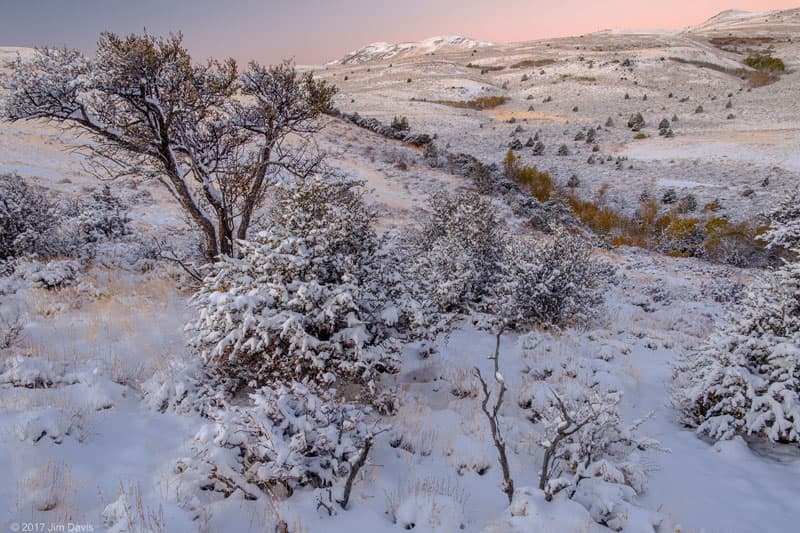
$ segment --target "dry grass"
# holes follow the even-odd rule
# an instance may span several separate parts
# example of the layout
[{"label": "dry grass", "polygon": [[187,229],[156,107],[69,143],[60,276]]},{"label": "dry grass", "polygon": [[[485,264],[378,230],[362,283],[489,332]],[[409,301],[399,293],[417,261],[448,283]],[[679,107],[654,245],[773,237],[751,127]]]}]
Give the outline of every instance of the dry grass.
[{"label": "dry grass", "polygon": [[126,520],[126,531],[145,531],[155,533],[166,533],[166,529],[164,511],[161,504],[155,509],[148,507],[144,502],[140,485],[137,483],[126,486],[121,484],[120,489],[121,494],[120,498],[124,506],[124,517]]},{"label": "dry grass", "polygon": [[[713,217],[713,211],[705,211],[695,216],[685,216],[679,213],[676,207],[661,207],[654,199],[641,202],[637,216],[628,216],[608,206],[605,201],[605,191],[602,187],[596,200],[584,200],[573,194],[567,194],[568,205],[581,222],[597,234],[607,237],[613,246],[632,246],[652,250],[659,250],[676,257],[703,256],[713,262],[725,262],[736,252],[751,253],[763,250],[765,244],[758,237],[768,229],[751,222],[731,223],[724,218]],[[682,244],[690,241],[694,235],[699,235],[700,243],[693,248],[686,248]]]},{"label": "dry grass", "polygon": [[530,192],[535,198],[541,202],[546,202],[550,200],[555,186],[552,177],[547,173],[539,170],[535,167],[523,166],[519,164],[518,160],[513,151],[509,149],[503,163],[505,176],[518,184],[521,188]]},{"label": "dry grass", "polygon": [[549,65],[556,63],[556,60],[548,58],[541,59],[529,59],[525,60],[512,64],[509,68],[515,69],[526,68],[537,68]]},{"label": "dry grass", "polygon": [[725,36],[723,37],[716,37],[709,39],[709,43],[716,47],[724,49],[726,47],[740,45],[757,45],[771,43],[775,41],[775,39],[771,37],[754,37],[732,36]]},{"label": "dry grass", "polygon": [[54,291],[38,290],[32,291],[26,301],[27,311],[33,322],[41,322],[49,325],[36,340],[23,337],[17,341],[18,350],[29,355],[39,356],[56,364],[66,364],[75,367],[91,363],[105,370],[114,382],[134,386],[147,376],[147,372],[166,364],[164,353],[172,351],[180,352],[184,346],[182,330],[185,295],[177,289],[169,277],[152,273],[142,276],[115,276],[113,271],[101,269],[84,274],[83,284]]},{"label": "dry grass", "polygon": [[751,73],[748,77],[748,86],[755,88],[763,87],[771,84],[776,82],[779,78],[777,75],[762,71],[758,71]]},{"label": "dry grass", "polygon": [[483,97],[479,97],[471,100],[441,100],[433,101],[433,103],[459,108],[463,108],[477,110],[493,109],[504,104],[508,101],[508,98],[504,96],[487,96]]},{"label": "dry grass", "polygon": [[17,482],[17,492],[19,496],[17,503],[17,510],[20,518],[29,519],[33,522],[44,522],[45,516],[48,522],[58,522],[67,523],[72,517],[72,509],[76,503],[72,501],[78,488],[78,484],[73,477],[71,468],[65,462],[55,462],[51,460],[31,471],[23,480]]},{"label": "dry grass", "polygon": [[469,68],[479,69],[483,72],[500,71],[505,69],[505,66],[499,65],[488,65],[488,66],[470,63],[466,63],[466,67]]},{"label": "dry grass", "polygon": [[488,113],[493,119],[505,121],[510,119],[521,120],[537,120],[562,123],[568,120],[566,117],[539,112],[527,111],[514,111],[503,109],[489,111]]},{"label": "dry grass", "polygon": [[445,496],[450,498],[459,504],[463,507],[467,500],[467,493],[456,480],[437,478],[430,476],[414,480],[398,483],[398,486],[392,491],[386,491],[387,513],[394,524],[397,523],[397,512],[400,506],[408,497],[412,496],[420,498],[439,496]]}]

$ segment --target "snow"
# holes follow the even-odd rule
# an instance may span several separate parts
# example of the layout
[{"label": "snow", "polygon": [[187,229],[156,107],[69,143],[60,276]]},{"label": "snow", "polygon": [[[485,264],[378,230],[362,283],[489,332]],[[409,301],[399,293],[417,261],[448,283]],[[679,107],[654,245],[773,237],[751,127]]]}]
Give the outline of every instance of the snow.
[{"label": "snow", "polygon": [[759,135],[740,134],[738,140],[691,137],[678,138],[668,144],[651,142],[638,143],[627,148],[624,154],[631,158],[644,161],[663,160],[679,158],[745,165],[752,164],[778,166],[792,172],[800,172],[800,136],[791,131],[775,131]]},{"label": "snow", "polygon": [[520,533],[535,531],[549,532],[564,531],[578,531],[590,533],[608,531],[594,522],[587,511],[580,505],[571,500],[557,497],[551,502],[545,501],[543,492],[531,487],[521,487],[517,492],[512,503],[502,518],[492,523],[483,529],[483,533],[503,533],[507,532]]},{"label": "snow", "polygon": [[445,48],[476,49],[491,46],[495,43],[475,40],[466,37],[449,35],[451,36],[435,36],[416,42],[406,42],[398,43],[378,42],[372,43],[346,54],[343,58],[327,63],[331,65],[347,65],[360,64],[373,61],[390,59],[401,54],[411,54],[418,55],[434,53]]},{"label": "snow", "polygon": [[[0,356],[0,527],[29,520],[57,522],[66,515],[99,531],[272,531],[281,519],[293,531],[399,531],[413,523],[415,531],[609,531],[593,519],[626,502],[626,532],[650,531],[659,519],[661,531],[790,531],[796,528],[800,487],[800,453],[795,445],[768,444],[750,437],[712,443],[683,427],[669,399],[675,361],[703,343],[731,305],[718,299],[755,272],[665,256],[630,248],[594,251],[617,267],[619,277],[594,321],[583,327],[502,335],[499,380],[509,388],[500,416],[516,490],[511,506],[501,491],[502,477],[473,369],[492,377],[495,337],[466,319],[445,339],[405,347],[399,372],[384,379],[400,396],[397,415],[383,419],[391,430],[377,436],[369,460],[355,481],[349,510],[340,510],[341,481],[332,487],[333,516],[317,505],[327,494],[301,487],[291,496],[249,500],[241,490],[227,496],[196,487],[207,479],[192,471],[179,471],[180,462],[214,439],[217,427],[190,406],[209,399],[196,387],[201,360],[188,349],[183,327],[197,316],[188,306],[191,292],[178,286],[175,270],[162,263],[145,272],[102,259],[126,250],[101,249],[97,265],[24,262],[17,275],[0,279],[0,316],[19,310],[23,327],[19,337]],[[433,38],[410,46],[379,44],[362,57],[392,54],[397,75],[360,70],[341,86],[343,107],[388,121],[397,114],[407,114],[413,130],[439,133],[438,144],[474,154],[487,163],[501,161],[514,126],[524,125],[523,139],[541,130],[549,151],[541,158],[526,157],[564,182],[573,171],[580,174],[586,198],[605,182],[630,202],[649,186],[691,189],[700,199],[721,196],[733,219],[762,211],[796,183],[800,154],[795,72],[770,87],[734,96],[735,126],[725,121],[724,97],[709,105],[708,96],[737,91],[740,80],[697,74],[658,61],[664,46],[689,47],[684,36],[614,33],[554,42],[553,50],[529,44],[480,47],[481,62],[507,65],[533,56],[557,59],[541,78],[522,86],[520,76],[535,71],[506,69],[483,77],[464,67],[473,42]],[[602,388],[619,390],[621,417],[628,424],[653,413],[640,430],[667,451],[642,451],[648,488],[636,497],[620,485],[582,481],[573,500],[562,490],[549,503],[536,487],[545,443],[521,402],[536,397],[532,372],[592,377]],[[422,164],[419,151],[336,121],[320,134],[320,143],[334,155],[331,165],[369,183],[368,203],[378,209],[380,231],[418,223],[430,192],[461,187],[466,182],[444,170]],[[67,197],[87,196],[99,183],[81,169],[81,159],[61,148],[71,137],[41,123],[0,124],[0,172],[14,171]],[[167,235],[188,249],[195,243],[168,194],[154,183],[141,183],[151,200],[133,206],[130,215],[142,239]],[[575,157],[559,158],[549,153],[584,126],[602,124],[610,115],[618,126],[598,131],[602,155],[626,155],[635,169],[614,170],[613,165],[584,166],[591,147],[577,146]],[[477,112],[408,101],[412,95],[445,100],[500,93],[507,80],[512,101],[493,112]],[[649,122],[680,113],[675,138],[633,141],[623,122],[639,109]],[[616,56],[637,58],[636,86],[621,84],[616,66],[601,64]],[[579,61],[575,46],[603,46],[621,48],[598,58],[591,72]],[[754,186],[767,174],[775,185],[759,190],[754,201],[742,200],[737,187]],[[401,310],[393,306],[378,311],[379,320],[391,326],[401,320]],[[693,99],[682,106],[665,95],[678,87]],[[597,76],[598,82],[560,81],[562,76]],[[521,222],[496,200],[504,216],[523,231]],[[236,449],[218,455],[237,465]],[[707,114],[690,115],[702,98]],[[726,21],[750,21],[749,16],[727,14]],[[74,282],[50,289],[45,288],[72,275]],[[330,67],[339,83],[347,67]],[[652,38],[660,39],[653,48],[634,49]],[[1,48],[0,63],[17,50]],[[241,442],[242,434],[227,433],[228,441]],[[797,49],[779,42],[781,53]],[[649,101],[634,100],[646,89]],[[791,355],[796,345],[778,347]],[[436,51],[436,58],[413,56]]]},{"label": "snow", "polygon": [[666,187],[692,188],[701,187],[705,187],[709,184],[700,183],[694,181],[682,180],[660,179],[656,182],[661,186]]}]

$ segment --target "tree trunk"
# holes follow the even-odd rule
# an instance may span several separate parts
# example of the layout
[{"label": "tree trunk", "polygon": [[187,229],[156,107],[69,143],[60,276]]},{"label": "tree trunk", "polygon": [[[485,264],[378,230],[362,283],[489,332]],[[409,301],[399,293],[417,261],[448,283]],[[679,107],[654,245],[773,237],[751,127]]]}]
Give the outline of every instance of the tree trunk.
[{"label": "tree trunk", "polygon": [[227,215],[224,211],[220,213],[219,212],[217,226],[218,224],[219,250],[220,254],[230,257],[234,257],[234,249],[233,230],[231,226]]},{"label": "tree trunk", "polygon": [[269,164],[271,153],[270,145],[268,142],[260,156],[259,165],[254,174],[253,182],[245,198],[239,225],[236,237],[240,240],[246,240],[247,234],[251,220],[252,214],[261,195]]}]

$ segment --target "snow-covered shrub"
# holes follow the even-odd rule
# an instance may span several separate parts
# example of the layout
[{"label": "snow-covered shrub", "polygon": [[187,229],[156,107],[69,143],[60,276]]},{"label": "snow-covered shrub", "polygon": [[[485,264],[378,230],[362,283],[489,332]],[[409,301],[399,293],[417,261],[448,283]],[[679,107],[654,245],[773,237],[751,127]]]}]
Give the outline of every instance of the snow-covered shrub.
[{"label": "snow-covered shrub", "polygon": [[290,493],[299,487],[329,487],[349,474],[364,449],[380,429],[372,419],[368,408],[335,400],[335,390],[292,382],[287,385],[262,388],[250,395],[251,404],[243,406],[230,405],[211,414],[214,422],[203,427],[195,437],[194,454],[178,462],[177,470],[202,487],[229,495],[238,490],[256,499],[262,492],[281,487]]},{"label": "snow-covered shrub", "polygon": [[[767,274],[746,289],[735,312],[730,314],[726,322],[696,351],[685,356],[675,367],[673,401],[681,412],[685,424],[716,440],[727,439],[743,433],[764,437],[771,441],[800,443],[800,262],[795,261]],[[764,235],[769,246],[782,246],[796,252],[800,241],[800,215],[794,203],[796,194],[785,200],[773,213],[771,229]]]},{"label": "snow-covered shrub", "polygon": [[[57,258],[69,258],[125,265],[133,265],[140,270],[152,264],[152,255],[143,243],[132,241],[125,243],[126,248],[115,249],[122,237],[130,233],[128,226],[127,207],[119,198],[113,195],[107,185],[99,192],[93,194],[89,202],[72,199],[62,199],[57,202],[50,201],[48,191],[28,184],[21,177],[3,175],[0,179],[0,260],[33,256],[43,263],[36,263],[34,269],[42,272],[42,279],[32,280],[37,284],[50,288],[63,285],[77,273],[77,263],[65,263],[61,261],[49,266],[43,262]],[[22,270],[32,270],[30,265]]]},{"label": "snow-covered shrub", "polygon": [[76,280],[76,274],[80,271],[81,267],[80,262],[72,259],[59,259],[45,262],[35,261],[18,262],[17,267],[17,273],[33,286],[48,289],[55,289],[60,288],[74,284]]},{"label": "snow-covered shrub", "polygon": [[495,290],[494,312],[503,318],[505,322],[518,328],[534,325],[560,325],[585,321],[596,311],[603,298],[602,290],[612,276],[611,266],[592,258],[590,245],[586,240],[563,229],[557,229],[551,238],[546,240],[533,240],[516,237],[507,241],[502,264],[502,281]]},{"label": "snow-covered shrub", "polygon": [[163,507],[151,508],[145,505],[140,485],[132,483],[126,486],[121,486],[120,495],[115,501],[107,505],[102,512],[103,523],[108,533],[163,533],[167,532]]},{"label": "snow-covered shrub", "polygon": [[429,477],[424,479],[410,480],[399,484],[395,490],[387,493],[387,513],[392,522],[404,530],[417,529],[425,531],[456,531],[465,528],[464,507],[466,500],[466,494],[459,484],[446,479]]},{"label": "snow-covered shrub", "polygon": [[68,435],[81,442],[85,437],[85,414],[81,409],[69,408],[43,407],[45,408],[26,410],[18,422],[15,429],[18,439],[23,442],[36,443],[47,437],[57,444],[61,444]]},{"label": "snow-covered shrub", "polygon": [[800,443],[800,264],[792,263],[771,274],[746,289],[736,312],[730,314],[726,322],[696,351],[686,355],[675,368],[673,400],[681,412],[685,424],[716,440],[728,439],[738,434],[750,434],[765,437],[771,441]]},{"label": "snow-covered shrub", "polygon": [[800,250],[800,188],[782,199],[778,206],[770,213],[770,227],[764,234],[762,238],[768,242],[770,246],[780,246],[790,250]]},{"label": "snow-covered shrub", "polygon": [[419,232],[410,237],[407,279],[413,282],[408,289],[427,312],[453,315],[474,312],[488,313],[502,320],[506,327],[526,328],[535,325],[558,325],[581,322],[586,319],[602,300],[602,288],[611,277],[611,267],[592,258],[590,246],[586,240],[563,229],[556,229],[550,239],[538,240],[509,234],[509,228],[501,222],[492,204],[473,193],[452,194],[441,191],[432,197],[430,218]]},{"label": "snow-covered shrub", "polygon": [[51,362],[47,360],[35,357],[26,357],[18,355],[7,360],[0,366],[0,384],[10,384],[17,387],[38,388],[45,388],[54,384],[58,378]]},{"label": "snow-covered shrub", "polygon": [[602,388],[588,376],[577,374],[570,379],[564,380],[554,378],[528,383],[519,402],[526,410],[529,418],[541,431],[539,442],[544,454],[538,489],[543,490],[548,501],[561,491],[586,507],[595,521],[616,530],[622,530],[633,505],[633,498],[646,490],[646,472],[639,453],[649,449],[660,449],[659,443],[653,439],[637,435],[637,431],[646,418],[624,425],[619,409],[621,394],[617,391]]},{"label": "snow-covered shrub", "polygon": [[365,277],[364,267],[375,248],[376,238],[370,226],[372,215],[364,204],[359,182],[334,176],[318,176],[285,183],[279,186],[268,216],[270,228],[240,243],[240,258],[225,258],[213,268],[192,300],[200,315],[186,328],[193,333],[192,345],[208,364],[230,377],[261,385],[275,381],[300,379],[329,384],[335,381],[358,385],[370,390],[376,373],[393,371],[396,364],[394,354],[382,342],[380,331],[381,317],[374,314],[361,279]]},{"label": "snow-covered shrub", "polygon": [[640,112],[635,114],[631,115],[627,123],[627,127],[633,131],[637,132],[644,128],[646,124],[644,119]]},{"label": "snow-covered shrub", "polygon": [[[557,497],[551,501],[546,501],[543,492],[533,487],[521,487],[515,491],[513,500],[500,517],[495,520],[484,529],[483,533],[525,533],[543,531],[553,531],[599,533],[608,531],[595,523],[588,512],[579,504],[565,497]],[[644,530],[632,529],[631,531],[646,531]]]},{"label": "snow-covered shrub", "polygon": [[101,191],[92,193],[90,202],[81,206],[81,211],[78,217],[77,224],[86,242],[97,242],[101,240],[118,238],[128,234],[130,230],[128,226],[131,219],[126,215],[129,208],[119,197],[113,195],[109,186],[105,184]]},{"label": "snow-covered shrub", "polygon": [[187,361],[170,360],[169,366],[158,370],[147,380],[142,384],[143,402],[146,407],[161,412],[171,410],[180,413],[198,413],[202,416],[207,416],[210,410],[221,407],[224,403],[226,392],[230,392],[234,388],[234,384],[230,383],[220,376],[209,375],[207,369],[200,360],[195,359]]},{"label": "snow-covered shrub", "polygon": [[59,223],[54,204],[48,200],[43,191],[29,185],[19,176],[0,176],[0,259],[4,260],[8,258],[28,254],[52,255],[50,236]]},{"label": "snow-covered shrub", "polygon": [[441,319],[433,311],[431,302],[422,297],[420,281],[416,277],[409,275],[411,260],[414,254],[414,248],[405,235],[392,232],[388,232],[380,238],[379,244],[364,265],[363,294],[362,303],[371,313],[379,318],[378,325],[385,329],[384,335],[400,339],[411,340],[421,338],[429,338],[442,328],[442,324],[436,323]]},{"label": "snow-covered shrub", "polygon": [[504,243],[504,228],[490,202],[473,193],[465,192],[452,194],[441,190],[432,196],[430,202],[430,215],[418,233],[411,236],[413,257],[409,258],[411,276],[419,282],[419,297],[432,304],[437,311],[445,313],[466,312],[481,305],[489,295],[492,285],[496,281]]}]

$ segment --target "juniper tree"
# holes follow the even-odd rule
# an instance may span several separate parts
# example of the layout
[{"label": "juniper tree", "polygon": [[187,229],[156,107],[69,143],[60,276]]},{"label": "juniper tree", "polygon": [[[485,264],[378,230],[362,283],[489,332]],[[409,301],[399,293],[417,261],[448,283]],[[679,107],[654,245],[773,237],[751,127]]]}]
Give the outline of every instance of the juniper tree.
[{"label": "juniper tree", "polygon": [[[235,241],[247,237],[254,212],[264,197],[266,187],[274,176],[284,170],[304,176],[316,170],[322,159],[310,151],[307,136],[320,130],[319,116],[330,107],[335,88],[314,78],[311,73],[300,74],[289,61],[269,68],[253,62],[241,75],[234,59],[194,63],[179,34],[164,38],[142,35],[121,36],[104,32],[99,39],[94,60],[76,50],[39,48],[31,60],[16,59],[4,84],[7,91],[2,103],[2,117],[10,121],[41,119],[59,124],[89,137],[81,149],[89,158],[87,169],[104,178],[136,175],[160,180],[203,234],[207,256],[235,255]],[[288,136],[302,139],[290,147]]]},{"label": "juniper tree", "polygon": [[274,201],[267,213],[270,229],[257,233],[250,241],[241,241],[242,253],[240,259],[226,258],[213,266],[193,300],[200,316],[186,327],[192,333],[191,344],[210,368],[226,377],[258,385],[302,379],[326,386],[336,382],[354,386],[366,394],[371,393],[374,378],[378,373],[394,371],[396,362],[381,330],[380,309],[373,308],[366,280],[366,264],[376,251],[376,236],[371,228],[372,214],[363,202],[360,182],[335,176],[322,175],[303,180],[294,179],[277,185]]}]

